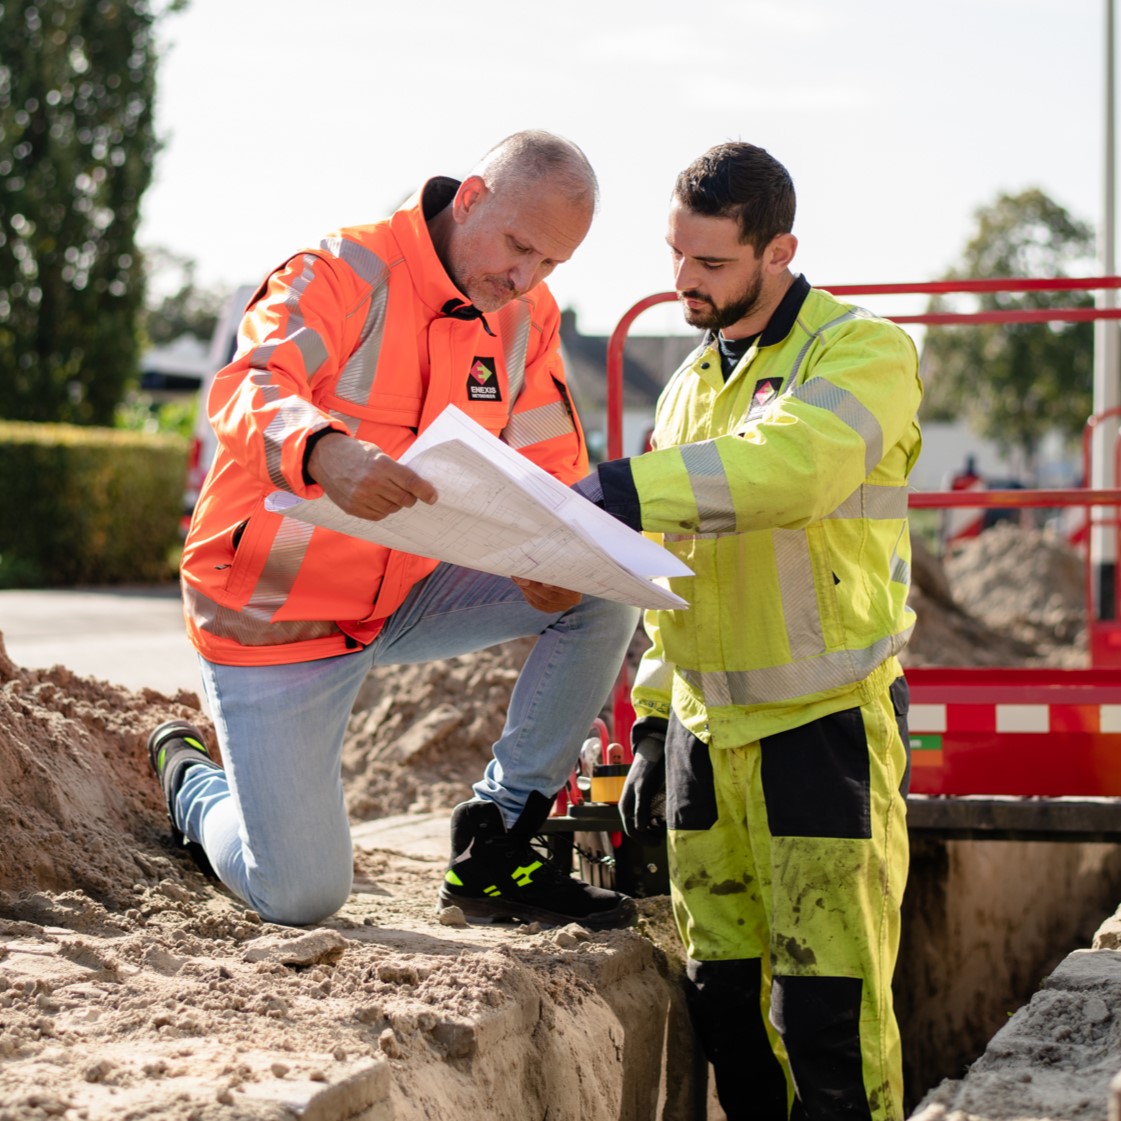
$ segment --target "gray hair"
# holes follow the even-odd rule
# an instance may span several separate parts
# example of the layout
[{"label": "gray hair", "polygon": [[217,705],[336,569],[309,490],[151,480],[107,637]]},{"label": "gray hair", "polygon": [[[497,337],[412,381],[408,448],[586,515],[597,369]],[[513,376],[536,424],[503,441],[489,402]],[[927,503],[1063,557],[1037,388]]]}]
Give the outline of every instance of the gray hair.
[{"label": "gray hair", "polygon": [[594,209],[598,199],[598,182],[590,163],[581,149],[569,140],[542,130],[526,130],[508,136],[487,152],[471,172],[483,179],[488,189],[498,195],[508,192],[519,194],[545,180],[572,203],[587,203]]}]

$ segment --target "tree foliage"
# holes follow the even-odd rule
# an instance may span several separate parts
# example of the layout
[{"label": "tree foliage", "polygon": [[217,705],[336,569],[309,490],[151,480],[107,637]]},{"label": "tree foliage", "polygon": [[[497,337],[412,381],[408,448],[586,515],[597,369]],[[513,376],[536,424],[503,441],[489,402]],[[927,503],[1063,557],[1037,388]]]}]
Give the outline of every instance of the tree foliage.
[{"label": "tree foliage", "polygon": [[[923,347],[922,369],[927,391],[921,415],[928,419],[966,419],[977,432],[1005,448],[1020,447],[1031,460],[1042,436],[1054,428],[1072,436],[1080,432],[1093,408],[1093,323],[1051,323],[933,326],[928,329]],[[977,210],[977,231],[965,248],[960,266],[948,274],[947,279],[1043,278],[1068,276],[1072,267],[1083,268],[1093,255],[1093,230],[1037,188],[1013,195],[1001,194],[992,205]],[[1066,292],[988,293],[977,297],[982,309],[1052,308],[1093,306],[1090,293]],[[934,298],[930,311],[948,310],[947,300]]]},{"label": "tree foliage", "polygon": [[196,263],[193,259],[162,248],[150,248],[145,251],[149,279],[158,273],[164,277],[175,277],[174,288],[157,300],[151,300],[144,311],[143,322],[147,341],[153,345],[165,345],[184,335],[191,335],[202,340],[210,339],[228,296],[228,289],[203,287],[196,280]]},{"label": "tree foliage", "polygon": [[141,199],[151,180],[157,145],[153,118],[157,63],[156,14],[148,0],[0,0],[0,416],[16,419],[109,424],[127,381],[136,376],[138,357],[137,325],[144,295],[144,268],[135,242]]}]

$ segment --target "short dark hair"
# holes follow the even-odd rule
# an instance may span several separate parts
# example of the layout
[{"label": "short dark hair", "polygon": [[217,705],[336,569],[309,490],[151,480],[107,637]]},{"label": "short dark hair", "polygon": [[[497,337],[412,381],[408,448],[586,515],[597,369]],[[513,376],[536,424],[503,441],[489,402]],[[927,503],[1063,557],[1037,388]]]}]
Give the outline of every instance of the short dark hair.
[{"label": "short dark hair", "polygon": [[793,182],[786,168],[763,148],[744,142],[730,142],[713,146],[678,175],[674,188],[674,197],[686,208],[702,215],[733,218],[739,222],[741,242],[751,245],[758,255],[776,235],[792,232],[796,202]]}]

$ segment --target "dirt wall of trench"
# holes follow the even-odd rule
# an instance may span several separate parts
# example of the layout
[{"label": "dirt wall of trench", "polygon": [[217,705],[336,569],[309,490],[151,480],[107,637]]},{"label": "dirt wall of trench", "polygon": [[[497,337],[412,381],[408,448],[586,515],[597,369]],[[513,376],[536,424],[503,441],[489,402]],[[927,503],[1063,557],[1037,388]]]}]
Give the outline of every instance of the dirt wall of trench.
[{"label": "dirt wall of trench", "polygon": [[952,841],[923,840],[912,843],[912,861],[903,911],[903,930],[894,993],[904,1046],[906,1101],[911,1109],[944,1078],[960,1078],[1013,1013],[1029,1000],[1042,981],[1068,952],[1091,944],[1096,929],[1114,910],[1121,895],[1121,845],[1062,842]]}]

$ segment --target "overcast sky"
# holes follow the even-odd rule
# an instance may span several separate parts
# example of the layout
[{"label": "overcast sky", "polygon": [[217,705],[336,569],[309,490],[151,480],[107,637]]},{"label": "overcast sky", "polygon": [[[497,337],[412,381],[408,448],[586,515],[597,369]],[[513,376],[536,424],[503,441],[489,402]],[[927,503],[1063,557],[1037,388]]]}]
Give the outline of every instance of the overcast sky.
[{"label": "overcast sky", "polygon": [[[549,285],[587,333],[608,333],[633,302],[671,284],[664,218],[675,173],[712,144],[733,138],[759,143],[788,166],[798,191],[798,265],[815,285],[932,280],[957,261],[973,229],[973,212],[999,194],[1039,186],[1078,217],[1101,224],[1105,0],[850,0],[843,4],[821,0],[568,0],[566,4],[452,3],[447,0],[269,0],[191,0],[188,11],[165,20],[156,118],[165,146],[144,205],[141,242],[194,257],[204,285],[254,283],[281,260],[340,226],[382,218],[431,174],[462,176],[491,144],[522,127],[560,132],[584,147],[600,178],[602,201],[593,229],[573,260],[556,271]],[[643,315],[640,330],[684,329],[673,306]],[[886,313],[907,309],[864,301]]]}]

